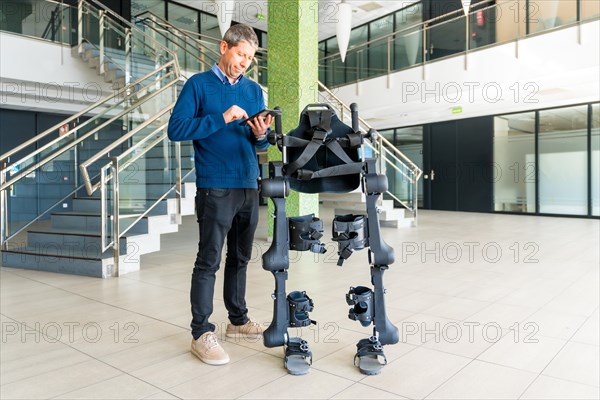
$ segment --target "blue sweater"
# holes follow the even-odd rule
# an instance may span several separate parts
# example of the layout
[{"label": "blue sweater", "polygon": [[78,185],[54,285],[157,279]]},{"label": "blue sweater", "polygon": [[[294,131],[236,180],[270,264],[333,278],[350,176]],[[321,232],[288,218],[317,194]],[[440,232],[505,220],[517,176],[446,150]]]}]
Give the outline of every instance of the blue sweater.
[{"label": "blue sweater", "polygon": [[183,88],[171,115],[168,127],[168,137],[173,141],[182,141],[193,140],[195,154],[196,184],[198,188],[256,188],[259,171],[255,147],[259,149],[266,149],[269,145],[266,139],[257,141],[249,126],[239,126],[240,120],[226,124],[222,114],[233,105],[238,105],[250,116],[264,109],[264,98],[260,86],[247,78],[243,77],[234,85],[222,82],[212,70],[192,76]]}]

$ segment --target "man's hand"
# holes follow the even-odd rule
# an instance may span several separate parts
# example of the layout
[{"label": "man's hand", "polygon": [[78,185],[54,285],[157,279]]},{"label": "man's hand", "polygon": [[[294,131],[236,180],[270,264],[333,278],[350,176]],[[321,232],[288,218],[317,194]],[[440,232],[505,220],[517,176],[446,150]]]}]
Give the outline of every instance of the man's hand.
[{"label": "man's hand", "polygon": [[250,126],[255,137],[262,139],[266,133],[267,130],[273,121],[273,116],[268,114],[266,118],[258,117],[248,121],[248,125]]},{"label": "man's hand", "polygon": [[245,110],[236,105],[232,105],[228,110],[223,113],[223,117],[225,121],[225,123],[229,123],[237,120],[249,118]]}]

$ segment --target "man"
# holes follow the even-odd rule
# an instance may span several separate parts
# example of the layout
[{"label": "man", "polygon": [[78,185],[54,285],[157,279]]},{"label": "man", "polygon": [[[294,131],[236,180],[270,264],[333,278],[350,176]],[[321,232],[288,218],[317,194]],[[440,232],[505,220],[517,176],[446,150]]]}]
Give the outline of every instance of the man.
[{"label": "man", "polygon": [[227,251],[225,264],[223,297],[230,321],[226,330],[226,336],[256,338],[262,334],[262,326],[248,318],[245,298],[247,265],[251,256],[252,244],[258,220],[258,191],[257,180],[259,173],[255,148],[265,149],[269,146],[265,136],[273,119],[270,115],[265,118],[258,117],[241,126],[240,121],[264,109],[264,99],[260,85],[242,76],[252,62],[259,41],[251,27],[241,24],[230,27],[220,44],[221,59],[210,71],[194,75],[185,84],[170,118],[167,136],[174,141],[193,140],[196,172],[196,207],[200,238],[192,278],[190,298],[192,314],[192,353],[209,365],[219,365],[229,363],[229,357],[216,339],[215,326],[208,321],[213,309],[215,274],[219,268],[224,241],[227,237]]}]

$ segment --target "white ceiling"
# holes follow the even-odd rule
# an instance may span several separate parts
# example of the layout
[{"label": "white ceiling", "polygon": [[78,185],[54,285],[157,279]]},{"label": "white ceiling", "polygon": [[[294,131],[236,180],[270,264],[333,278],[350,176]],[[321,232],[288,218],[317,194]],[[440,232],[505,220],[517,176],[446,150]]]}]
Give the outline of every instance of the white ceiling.
[{"label": "white ceiling", "polygon": [[[398,1],[382,0],[346,0],[353,7],[352,22],[352,27],[357,26],[400,9],[409,6],[419,0],[402,0]],[[256,1],[234,1],[234,9],[228,12],[233,12],[233,21],[242,22],[264,31],[268,31],[268,4],[267,0],[260,0]],[[319,18],[319,41],[336,35],[336,30],[337,14],[338,6],[341,0],[319,0],[318,4]],[[218,0],[178,0],[179,3],[216,15],[216,3],[223,3]],[[135,0],[132,2],[143,2],[152,3],[157,0]],[[263,14],[265,18],[261,20],[256,17],[257,13]]]}]

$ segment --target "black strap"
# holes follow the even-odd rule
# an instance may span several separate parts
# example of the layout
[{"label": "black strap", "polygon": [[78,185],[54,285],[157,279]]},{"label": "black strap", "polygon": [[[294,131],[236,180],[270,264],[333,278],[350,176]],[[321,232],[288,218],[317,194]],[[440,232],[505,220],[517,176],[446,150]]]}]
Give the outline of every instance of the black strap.
[{"label": "black strap", "polygon": [[370,355],[378,357],[383,357],[384,361],[383,365],[387,365],[387,359],[383,351],[383,346],[376,337],[372,336],[367,339],[361,339],[357,344],[357,353],[355,354],[354,361],[355,367],[357,364],[356,359],[366,355]]},{"label": "black strap", "polygon": [[303,169],[299,169],[296,178],[299,180],[308,180],[317,178],[321,178],[335,176],[358,174],[362,171],[363,167],[363,162],[354,162],[351,164],[344,164],[325,168],[315,172],[309,170]]},{"label": "black strap", "polygon": [[307,146],[310,141],[310,140],[303,139],[293,136],[292,136],[287,135],[283,136],[283,145],[287,147],[303,147]]},{"label": "black strap", "polygon": [[321,146],[325,137],[326,132],[320,131],[315,130],[312,140],[308,144],[300,156],[293,162],[288,164],[285,169],[286,176],[292,176],[297,170],[305,165],[316,153]]},{"label": "black strap", "polygon": [[340,145],[338,141],[333,140],[329,142],[328,142],[326,146],[329,149],[342,161],[347,164],[350,164],[356,162],[350,158]]},{"label": "black strap", "polygon": [[293,162],[289,163],[286,167],[285,172],[287,176],[291,176],[300,168],[307,164],[309,160],[313,158],[313,157],[324,142],[328,134],[332,133],[330,128],[332,114],[330,110],[326,110],[321,112],[313,111],[309,111],[308,115],[313,133],[312,140],[308,143],[300,156]]},{"label": "black strap", "polygon": [[298,355],[309,361],[309,365],[312,365],[312,353],[309,349],[308,342],[299,338],[290,338],[287,344],[285,351],[285,356],[286,360],[289,356]]}]

